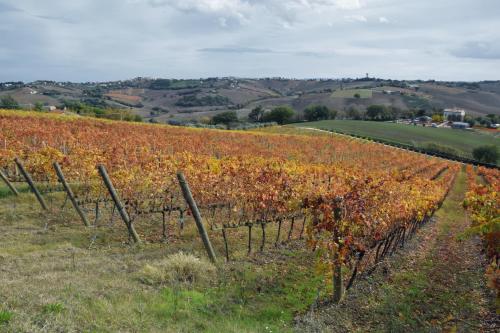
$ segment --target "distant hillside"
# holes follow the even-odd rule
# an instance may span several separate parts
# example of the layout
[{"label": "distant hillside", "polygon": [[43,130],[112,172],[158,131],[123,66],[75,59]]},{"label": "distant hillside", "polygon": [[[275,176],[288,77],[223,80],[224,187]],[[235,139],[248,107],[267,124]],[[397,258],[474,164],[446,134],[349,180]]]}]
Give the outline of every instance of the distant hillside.
[{"label": "distant hillside", "polygon": [[131,80],[95,83],[76,83],[45,81],[38,81],[30,83],[10,82],[0,84],[0,97],[10,95],[24,107],[29,108],[38,102],[48,105],[59,106],[65,101],[80,101],[90,105],[129,109],[145,118],[165,122],[171,119],[209,117],[218,112],[225,110],[236,110],[243,117],[253,108],[259,105],[268,108],[278,105],[289,105],[300,113],[310,104],[322,104],[341,112],[353,107],[362,110],[373,104],[391,105],[403,109],[440,109],[450,107],[462,107],[471,115],[500,114],[500,81],[493,81],[473,83],[460,82],[408,81],[399,81],[375,79],[312,80],[300,80],[273,78],[259,79],[224,78],[213,78],[194,80],[180,80],[138,78]]}]

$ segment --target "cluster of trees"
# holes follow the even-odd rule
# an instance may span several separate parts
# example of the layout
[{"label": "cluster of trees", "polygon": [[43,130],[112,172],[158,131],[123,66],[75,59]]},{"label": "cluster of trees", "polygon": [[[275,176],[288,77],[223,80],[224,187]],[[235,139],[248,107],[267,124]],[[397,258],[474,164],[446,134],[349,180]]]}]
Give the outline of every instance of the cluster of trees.
[{"label": "cluster of trees", "polygon": [[427,115],[433,115],[424,109],[410,109],[404,110],[393,106],[379,105],[370,105],[365,112],[364,112],[352,106],[345,111],[345,116],[347,119],[358,120],[381,121],[389,121],[398,119],[403,118],[408,119],[412,119],[416,117]]},{"label": "cluster of trees", "polygon": [[358,120],[381,121],[388,121],[400,119],[412,119],[423,116],[431,116],[434,122],[442,122],[443,118],[442,111],[436,108],[428,109],[424,108],[408,109],[401,109],[395,106],[377,105],[370,105],[365,112],[351,106],[349,109],[345,110],[345,116],[347,119]]},{"label": "cluster of trees", "polygon": [[[248,116],[249,122],[254,123],[276,123],[281,125],[292,121],[295,115],[295,113],[293,109],[287,106],[278,106],[266,112],[260,105],[252,110]],[[216,115],[211,118],[211,124],[216,125],[223,124],[230,128],[242,123],[238,117],[236,111],[226,111]]]},{"label": "cluster of trees", "polygon": [[211,95],[200,97],[196,95],[185,95],[175,103],[176,106],[185,107],[213,106],[229,105],[231,102],[227,97],[218,95]]},{"label": "cluster of trees", "polygon": [[297,114],[296,114],[294,110],[288,106],[278,106],[269,111],[264,110],[261,106],[256,107],[249,113],[248,117],[251,122],[276,122],[279,124],[284,124],[296,120],[317,121],[322,120],[335,119],[337,112],[336,110],[332,110],[325,106],[321,105],[311,105],[304,110],[303,118]]},{"label": "cluster of trees", "polygon": [[7,109],[20,109],[20,105],[19,104],[12,96],[8,95],[3,97],[0,99],[0,108]]},{"label": "cluster of trees", "polygon": [[[248,116],[248,121],[251,123],[276,123],[281,125],[295,121],[305,120],[308,121],[315,121],[333,119],[337,116],[337,111],[329,109],[328,107],[321,105],[311,105],[304,110],[303,117],[299,115],[289,106],[277,106],[270,110],[265,110],[262,106],[258,106],[251,110]],[[227,111],[218,114],[212,117],[210,123],[214,125],[223,124],[229,127],[237,123],[241,123],[235,111]]]},{"label": "cluster of trees", "polygon": [[487,115],[483,117],[478,117],[474,118],[470,116],[466,116],[464,120],[466,122],[472,127],[478,125],[486,127],[490,127],[492,124],[496,124],[500,123],[500,115],[490,114]]},{"label": "cluster of trees", "polygon": [[[436,109],[431,110],[421,109],[415,110],[411,109],[407,110],[403,110],[393,106],[377,105],[370,105],[367,109],[365,114],[354,108],[351,108],[346,111],[346,115],[348,119],[362,120],[385,121],[395,120],[400,118],[413,119],[413,118],[427,115],[431,116],[434,122],[442,122],[444,119],[441,111]],[[471,127],[477,125],[488,127],[492,124],[500,123],[500,115],[490,114],[483,117],[476,117],[466,116],[463,122],[468,122]],[[455,119],[448,119],[451,121],[459,121],[462,119],[458,117]]]},{"label": "cluster of trees", "polygon": [[304,110],[304,116],[305,120],[310,121],[315,121],[324,120],[335,119],[337,115],[337,111],[336,110],[332,110],[325,106],[319,105],[311,105]]},{"label": "cluster of trees", "polygon": [[386,121],[395,120],[401,118],[412,118],[416,116],[425,115],[427,111],[423,110],[422,111],[404,110],[393,106],[379,105],[372,105],[367,108],[365,115],[365,120],[380,121]]},{"label": "cluster of trees", "polygon": [[[157,79],[150,82],[146,87],[155,90],[165,90],[190,89],[198,87],[202,84],[201,80],[188,80],[166,79]],[[211,81],[209,79],[203,81]],[[144,85],[140,86],[144,88]]]},{"label": "cluster of trees", "polygon": [[295,114],[294,110],[288,106],[279,106],[275,107],[270,111],[266,111],[260,106],[258,106],[249,113],[248,117],[251,122],[275,122],[281,125],[292,121]]},{"label": "cluster of trees", "polygon": [[396,119],[398,113],[396,109],[394,107],[390,106],[390,107],[383,105],[372,105],[367,108],[366,112],[366,116],[367,120],[378,121],[385,121],[392,120]]}]

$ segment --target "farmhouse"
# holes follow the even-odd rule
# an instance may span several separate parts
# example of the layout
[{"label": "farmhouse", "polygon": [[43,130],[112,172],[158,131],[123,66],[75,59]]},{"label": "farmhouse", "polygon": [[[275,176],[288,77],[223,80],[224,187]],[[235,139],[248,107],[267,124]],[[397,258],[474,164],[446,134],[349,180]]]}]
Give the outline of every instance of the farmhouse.
[{"label": "farmhouse", "polygon": [[414,123],[417,123],[425,125],[426,124],[430,124],[432,122],[432,118],[428,116],[419,116],[421,117],[417,117],[414,121]]},{"label": "farmhouse", "polygon": [[449,109],[445,109],[443,113],[444,119],[448,121],[458,121],[463,122],[465,115],[465,110],[463,109],[455,108],[451,108]]}]

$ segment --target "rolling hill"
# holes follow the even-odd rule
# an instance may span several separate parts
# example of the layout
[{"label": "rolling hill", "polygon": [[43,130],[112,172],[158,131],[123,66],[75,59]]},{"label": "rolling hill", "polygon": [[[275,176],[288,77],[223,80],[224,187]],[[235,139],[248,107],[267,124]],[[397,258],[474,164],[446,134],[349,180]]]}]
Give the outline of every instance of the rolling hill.
[{"label": "rolling hill", "polygon": [[462,107],[471,115],[500,114],[500,81],[493,81],[474,83],[459,82],[411,81],[398,81],[375,79],[318,79],[302,80],[275,78],[256,79],[234,78],[214,78],[191,80],[181,80],[137,78],[123,81],[75,83],[47,81],[36,81],[31,83],[13,82],[0,83],[0,97],[10,95],[25,108],[31,108],[35,103],[40,102],[47,106],[51,105],[58,106],[66,100],[83,102],[91,105],[130,109],[147,120],[154,119],[159,122],[165,122],[171,119],[186,119],[208,117],[225,110],[237,110],[241,118],[246,116],[251,109],[259,105],[268,108],[278,105],[289,105],[300,113],[310,104],[321,104],[340,111],[346,110],[352,107],[362,110],[373,104],[391,105],[403,109],[439,109],[449,107]]}]

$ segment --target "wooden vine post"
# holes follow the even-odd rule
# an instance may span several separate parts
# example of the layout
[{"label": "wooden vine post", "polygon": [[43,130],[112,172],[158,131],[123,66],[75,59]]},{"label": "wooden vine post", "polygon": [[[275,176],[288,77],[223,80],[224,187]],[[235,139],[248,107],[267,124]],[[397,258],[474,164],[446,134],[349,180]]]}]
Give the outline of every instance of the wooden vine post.
[{"label": "wooden vine post", "polygon": [[204,246],[211,261],[214,263],[216,262],[216,256],[203,223],[202,218],[196,203],[192,195],[191,191],[187,182],[182,172],[178,172],[177,177],[184,197],[192,213],[200,235],[202,239]]},{"label": "wooden vine post", "polygon": [[19,194],[17,190],[9,180],[7,176],[4,174],[2,170],[0,170],[0,177],[6,184],[9,188],[14,194],[14,195],[18,196]]},{"label": "wooden vine post", "polygon": [[226,231],[224,227],[222,228],[222,232],[225,248],[226,262],[229,262],[229,252],[227,238]]},{"label": "wooden vine post", "polygon": [[90,226],[86,216],[79,206],[75,198],[74,194],[66,180],[60,166],[57,162],[53,162],[53,166],[56,172],[58,178],[60,182],[63,186],[73,206],[77,212],[85,226]]},{"label": "wooden vine post", "polygon": [[41,206],[43,210],[48,210],[47,203],[46,205],[45,201],[40,193],[36,187],[30,175],[26,170],[21,162],[18,158],[15,158],[15,162],[19,169],[21,173],[27,182],[30,187],[31,190],[35,195]]},{"label": "wooden vine post", "polygon": [[108,175],[106,169],[103,165],[99,165],[98,170],[117,208],[120,215],[126,226],[128,230],[130,235],[135,243],[139,243],[140,239],[134,227],[131,222],[130,218],[123,205],[119,197],[117,192],[114,187],[111,180]]},{"label": "wooden vine post", "polygon": [[[337,250],[334,255],[333,280],[333,302],[338,303],[342,300],[344,293],[344,285],[342,275],[342,264],[340,254],[341,246],[339,236],[337,231],[335,229],[334,234],[334,241],[338,246]],[[340,197],[335,199],[336,206],[333,211],[335,223],[340,222],[342,213],[341,211],[340,204],[342,200]]]}]

